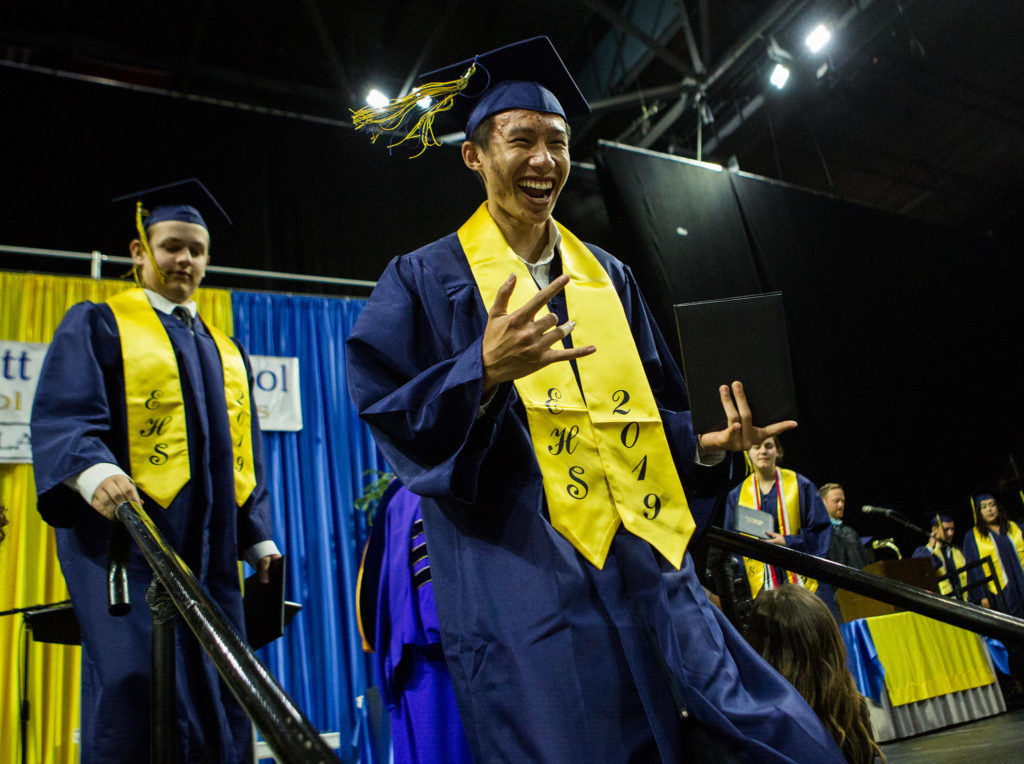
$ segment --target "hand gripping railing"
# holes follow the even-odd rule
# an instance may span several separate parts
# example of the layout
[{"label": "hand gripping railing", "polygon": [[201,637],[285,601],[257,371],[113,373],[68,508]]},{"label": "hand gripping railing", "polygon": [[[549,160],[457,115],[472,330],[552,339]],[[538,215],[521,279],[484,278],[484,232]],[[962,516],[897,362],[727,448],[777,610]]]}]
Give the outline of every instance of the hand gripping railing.
[{"label": "hand gripping railing", "polygon": [[975,605],[961,602],[897,581],[866,573],[837,563],[721,528],[710,527],[704,536],[707,543],[805,576],[960,627],[1014,644],[1024,645],[1024,620]]},{"label": "hand gripping railing", "polygon": [[174,550],[169,547],[140,504],[126,502],[116,507],[115,516],[138,545],[160,584],[213,663],[222,678],[261,733],[278,759],[289,764],[335,762],[339,759],[227,620],[219,606],[207,595],[189,569]]}]

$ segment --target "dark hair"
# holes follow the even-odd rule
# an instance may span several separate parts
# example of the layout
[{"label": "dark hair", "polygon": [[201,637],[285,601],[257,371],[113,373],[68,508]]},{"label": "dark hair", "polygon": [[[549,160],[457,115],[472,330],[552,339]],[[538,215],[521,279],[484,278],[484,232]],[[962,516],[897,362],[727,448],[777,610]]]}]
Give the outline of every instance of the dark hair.
[{"label": "dark hair", "polygon": [[872,736],[866,701],[860,694],[846,664],[846,651],[834,618],[822,600],[799,584],[785,584],[775,589],[762,590],[755,599],[749,616],[747,638],[751,645],[796,688],[823,722],[849,762],[869,764],[877,757],[885,758]]},{"label": "dark hair", "polygon": [[8,525],[9,522],[6,516],[6,508],[0,503],[0,543],[6,538],[6,533],[3,528]]},{"label": "dark hair", "polygon": [[490,137],[493,130],[495,115],[492,114],[479,122],[470,135],[469,140],[485,151],[489,148]]},{"label": "dark hair", "polygon": [[[995,502],[997,510],[997,521],[1000,533],[1004,535],[1008,533],[1008,518],[998,500],[993,497],[986,497],[991,499]],[[984,521],[980,508],[981,500],[977,500],[975,511],[975,528],[987,537],[990,532],[989,524]]]}]

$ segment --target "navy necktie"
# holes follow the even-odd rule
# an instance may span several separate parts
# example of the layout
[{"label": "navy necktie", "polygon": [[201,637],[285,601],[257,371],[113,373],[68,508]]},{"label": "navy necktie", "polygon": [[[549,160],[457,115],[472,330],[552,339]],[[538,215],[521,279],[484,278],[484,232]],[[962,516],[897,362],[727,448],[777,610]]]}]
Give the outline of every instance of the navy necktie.
[{"label": "navy necktie", "polygon": [[182,306],[176,306],[172,311],[173,315],[187,325],[191,330],[193,327],[193,317],[186,307]]}]

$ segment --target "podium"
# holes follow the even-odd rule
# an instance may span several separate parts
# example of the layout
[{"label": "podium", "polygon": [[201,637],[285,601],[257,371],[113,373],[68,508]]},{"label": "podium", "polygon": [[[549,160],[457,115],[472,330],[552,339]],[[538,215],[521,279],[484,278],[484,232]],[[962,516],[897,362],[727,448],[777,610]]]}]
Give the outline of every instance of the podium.
[{"label": "podium", "polygon": [[[909,558],[897,560],[889,559],[877,561],[863,568],[863,572],[898,581],[934,592],[938,592],[938,582],[935,570],[930,560]],[[902,612],[902,608],[842,589],[835,589],[835,598],[843,623],[859,619]]]}]

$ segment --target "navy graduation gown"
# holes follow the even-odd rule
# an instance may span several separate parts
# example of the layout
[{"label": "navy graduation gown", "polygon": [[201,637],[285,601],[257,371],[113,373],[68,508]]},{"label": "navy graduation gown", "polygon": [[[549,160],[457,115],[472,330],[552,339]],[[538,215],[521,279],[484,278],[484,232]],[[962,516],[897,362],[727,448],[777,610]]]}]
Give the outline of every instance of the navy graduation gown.
[{"label": "navy graduation gown", "polygon": [[[603,570],[590,566],[550,524],[524,413],[511,383],[502,384],[480,416],[482,384],[481,338],[488,314],[455,234],[390,262],[347,342],[349,392],[387,459],[407,488],[420,495],[442,642],[469,744],[477,761],[611,761],[702,758],[715,749],[721,757],[755,761],[843,761],[830,736],[793,688],[759,658],[705,597],[688,554],[678,572],[644,541],[620,529]],[[729,468],[694,468],[695,440],[683,381],[628,269],[605,251],[591,247],[617,290],[664,422],[668,441],[699,525],[711,514],[714,493]],[[564,321],[568,315],[561,295],[548,305]]]},{"label": "navy graduation gown", "polygon": [[[1006,578],[1006,585],[995,599],[985,584],[970,588],[970,598],[972,602],[979,602],[983,597],[988,597],[994,607],[1010,615],[1024,619],[1024,571],[1014,543],[1008,534],[989,532],[989,538],[994,541]],[[980,557],[975,531],[973,528],[965,536],[962,549],[965,559],[968,563],[977,561]],[[978,567],[968,572],[969,583],[980,582],[988,568]]]},{"label": "navy graduation gown", "polygon": [[[57,553],[83,633],[82,726],[82,762],[146,761],[149,755],[150,613],[144,596],[153,574],[136,546],[132,543],[129,572],[132,613],[120,619],[107,614],[106,567],[110,524],[62,481],[99,462],[115,463],[129,473],[123,367],[118,329],[111,310],[104,304],[82,303],[71,308],[56,331],[41,371],[32,417],[33,452],[39,510],[46,521],[56,527]],[[243,507],[237,507],[234,494],[231,440],[227,417],[222,368],[214,341],[199,320],[194,335],[179,319],[157,312],[174,348],[181,377],[188,433],[191,478],[166,511],[143,494],[143,504],[153,521],[241,634],[244,628],[237,563],[240,551],[271,537],[269,502],[264,482],[261,438],[256,410],[251,413],[257,486]],[[245,762],[251,746],[249,721],[189,631],[178,618],[177,653],[178,758],[182,761]]]}]

